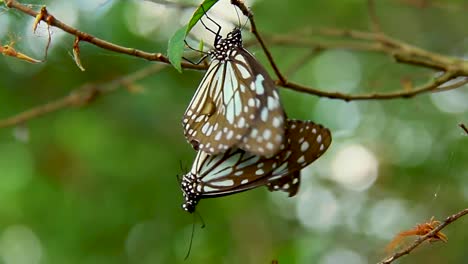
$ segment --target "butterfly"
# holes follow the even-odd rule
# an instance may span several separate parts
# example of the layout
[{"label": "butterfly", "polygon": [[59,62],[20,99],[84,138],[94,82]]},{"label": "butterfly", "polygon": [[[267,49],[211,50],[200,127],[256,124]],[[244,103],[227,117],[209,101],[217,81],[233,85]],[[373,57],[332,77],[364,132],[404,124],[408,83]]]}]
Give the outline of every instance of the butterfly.
[{"label": "butterfly", "polygon": [[236,28],[223,39],[219,33],[221,28],[218,24],[218,32],[211,31],[216,34],[214,44],[214,49],[209,52],[211,60],[209,67],[184,114],[183,121],[184,133],[187,140],[196,149],[212,155],[222,153],[234,147],[247,151],[256,155],[271,156],[277,153],[284,140],[284,130],[285,116],[275,84],[265,69],[242,45],[242,37],[240,28]]},{"label": "butterfly", "polygon": [[184,175],[181,181],[181,187],[185,201],[182,206],[185,211],[193,213],[200,199],[224,196],[244,191],[265,185],[272,191],[283,191],[289,193],[289,196],[294,196],[298,191],[300,180],[300,170],[319,158],[328,148],[331,143],[331,134],[328,129],[311,121],[288,120],[286,124],[285,142],[280,145],[280,151],[272,157],[266,157],[253,154],[240,149],[230,149],[224,153],[215,155],[210,155],[202,151],[198,152],[190,172]]}]

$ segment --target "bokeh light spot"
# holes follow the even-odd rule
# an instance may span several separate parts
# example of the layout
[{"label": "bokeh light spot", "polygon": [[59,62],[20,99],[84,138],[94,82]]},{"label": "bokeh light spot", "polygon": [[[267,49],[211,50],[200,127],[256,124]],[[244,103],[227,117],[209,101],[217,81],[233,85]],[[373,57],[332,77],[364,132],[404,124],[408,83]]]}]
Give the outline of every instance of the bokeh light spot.
[{"label": "bokeh light spot", "polygon": [[[1,41],[0,45],[4,45],[8,43],[3,43],[3,37],[7,34],[9,33],[9,29],[10,19],[9,17],[4,15],[0,15],[0,25],[2,25],[0,28],[0,38],[2,39],[2,43]],[[2,12],[1,8],[0,11],[1,12]]]},{"label": "bokeh light spot", "polygon": [[35,264],[40,262],[42,255],[42,248],[41,243],[39,239],[35,233],[28,227],[21,225],[13,225],[6,228],[3,232],[0,238],[0,254],[1,258],[5,264]]},{"label": "bokeh light spot", "polygon": [[[315,111],[312,111],[312,116],[310,117],[314,120],[320,120],[320,122],[324,124],[333,131],[333,138],[344,136],[351,136],[360,124],[361,120],[361,113],[356,103],[352,102],[348,103],[344,103],[336,100],[320,99],[315,108]],[[304,111],[310,112],[310,106],[306,104]]]},{"label": "bokeh light spot", "polygon": [[378,175],[378,162],[374,154],[366,148],[360,145],[349,145],[340,149],[334,158],[331,165],[332,171],[331,178],[347,189],[358,191],[363,191],[370,187],[375,181]]},{"label": "bokeh light spot", "polygon": [[386,199],[376,203],[369,211],[368,223],[366,226],[366,232],[368,235],[372,235],[379,238],[387,240],[390,239],[401,230],[402,226],[405,226],[407,220],[411,218],[410,214],[410,210],[406,209],[403,200],[393,199]]},{"label": "bokeh light spot", "polygon": [[308,228],[321,232],[329,231],[332,228],[337,224],[337,214],[339,209],[339,205],[335,196],[332,192],[325,188],[311,187],[303,190],[299,195],[296,209],[297,215],[301,224]]},{"label": "bokeh light spot", "polygon": [[366,264],[367,260],[365,259],[359,254],[354,251],[347,249],[336,249],[323,256],[319,262],[319,264],[344,264],[342,263],[351,264]]},{"label": "bokeh light spot", "polygon": [[16,143],[12,143],[0,144],[0,166],[1,170],[0,185],[0,199],[2,199],[10,193],[21,189],[29,182],[33,175],[33,158],[26,146],[18,142]]},{"label": "bokeh light spot", "polygon": [[463,87],[461,87],[455,90],[448,91],[437,93],[431,93],[431,99],[433,103],[440,111],[448,113],[464,113],[468,111],[468,89],[466,89],[466,85]]},{"label": "bokeh light spot", "polygon": [[319,87],[328,87],[328,89],[332,89],[341,92],[350,92],[356,89],[360,82],[362,73],[361,72],[361,66],[359,61],[353,53],[341,50],[332,50],[323,52],[315,61],[314,66],[314,77],[316,81],[316,85]]}]

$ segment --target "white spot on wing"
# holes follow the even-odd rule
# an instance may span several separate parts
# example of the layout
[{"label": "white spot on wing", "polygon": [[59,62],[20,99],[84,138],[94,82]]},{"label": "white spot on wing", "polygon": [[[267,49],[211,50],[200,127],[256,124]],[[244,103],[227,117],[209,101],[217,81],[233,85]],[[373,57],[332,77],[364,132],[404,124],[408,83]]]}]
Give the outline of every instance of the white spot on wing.
[{"label": "white spot on wing", "polygon": [[303,152],[307,151],[307,150],[309,147],[310,146],[308,142],[306,141],[304,141],[301,145],[301,151]]},{"label": "white spot on wing", "polygon": [[276,109],[278,106],[279,105],[277,99],[276,101],[273,97],[269,96],[268,95],[267,104],[269,109],[272,110]]},{"label": "white spot on wing", "polygon": [[263,75],[260,74],[256,76],[255,83],[256,92],[261,95],[262,94],[264,93],[264,89],[263,84],[264,79]]},{"label": "white spot on wing", "polygon": [[278,117],[274,117],[273,120],[273,126],[275,127],[279,127],[281,123],[279,118]]},{"label": "white spot on wing", "polygon": [[202,128],[201,130],[203,134],[206,134],[208,129],[210,125],[209,123],[205,123]]},{"label": "white spot on wing", "polygon": [[263,108],[261,112],[261,120],[265,122],[267,121],[268,117],[268,110],[267,108]]},{"label": "white spot on wing", "polygon": [[[238,65],[237,66],[241,74],[242,78],[246,79],[250,77],[250,73],[245,67]],[[239,57],[238,55],[236,58]]]},{"label": "white spot on wing", "polygon": [[243,117],[241,117],[238,122],[238,126],[239,128],[243,128],[245,125],[245,118]]},{"label": "white spot on wing", "polygon": [[217,190],[213,188],[208,186],[204,186],[203,189],[204,192],[208,192],[215,191]]},{"label": "white spot on wing", "polygon": [[298,158],[297,162],[301,164],[304,163],[305,159],[304,155],[303,155],[299,158]]},{"label": "white spot on wing", "polygon": [[319,135],[317,137],[317,143],[321,143],[322,139],[322,137],[323,136]]},{"label": "white spot on wing", "polygon": [[227,133],[226,138],[228,140],[230,140],[232,138],[234,133],[233,130],[231,130]]}]

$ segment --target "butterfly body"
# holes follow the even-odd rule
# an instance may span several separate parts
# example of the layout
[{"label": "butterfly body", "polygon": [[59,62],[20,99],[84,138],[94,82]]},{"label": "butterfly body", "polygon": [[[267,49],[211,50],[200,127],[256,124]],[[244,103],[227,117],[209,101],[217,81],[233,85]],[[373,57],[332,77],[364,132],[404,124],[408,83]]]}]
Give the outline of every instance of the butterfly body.
[{"label": "butterfly body", "polygon": [[209,67],[185,113],[183,119],[184,133],[187,139],[196,150],[200,150],[209,154],[217,154],[222,153],[232,148],[239,148],[257,155],[266,156],[271,156],[276,154],[284,140],[284,129],[285,115],[274,82],[263,67],[242,45],[242,38],[240,30],[236,28],[223,39],[217,34],[215,38],[214,50],[209,53],[212,59]]},{"label": "butterfly body", "polygon": [[311,163],[323,154],[331,143],[331,135],[329,130],[310,121],[289,120],[286,125],[285,140],[280,146],[280,151],[271,157],[267,157],[253,154],[240,149],[230,149],[222,154],[211,155],[202,151],[198,152],[190,172],[183,176],[181,186],[185,200],[182,208],[189,212],[193,212],[200,199],[224,196],[244,191],[265,185],[272,191],[283,191],[288,192],[290,196],[294,196],[298,190],[300,179],[300,170]]}]

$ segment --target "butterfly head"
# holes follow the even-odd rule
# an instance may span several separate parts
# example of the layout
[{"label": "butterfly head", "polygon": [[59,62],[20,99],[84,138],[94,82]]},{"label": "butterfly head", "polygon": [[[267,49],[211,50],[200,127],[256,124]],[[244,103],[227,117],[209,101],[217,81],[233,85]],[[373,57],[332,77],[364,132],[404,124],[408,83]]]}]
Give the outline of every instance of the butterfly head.
[{"label": "butterfly head", "polygon": [[193,213],[200,199],[200,195],[198,191],[197,190],[198,186],[200,186],[197,181],[197,177],[191,171],[183,176],[181,183],[181,188],[183,192],[184,199],[184,203],[182,205],[182,209],[190,213]]},{"label": "butterfly head", "polygon": [[228,33],[225,39],[227,41],[238,42],[242,43],[242,37],[240,28],[237,27],[232,30],[232,31]]},{"label": "butterfly head", "polygon": [[242,47],[242,37],[240,28],[235,27],[232,31],[227,34],[226,38],[217,38],[215,41],[214,46],[215,48],[211,53],[214,58],[221,60],[226,60],[229,55],[229,52],[236,48],[241,47]]}]

